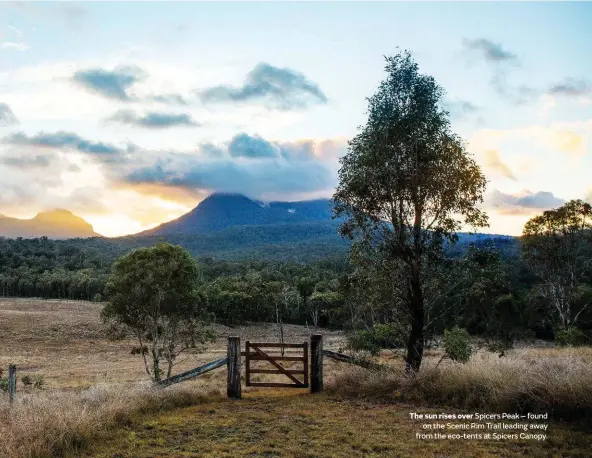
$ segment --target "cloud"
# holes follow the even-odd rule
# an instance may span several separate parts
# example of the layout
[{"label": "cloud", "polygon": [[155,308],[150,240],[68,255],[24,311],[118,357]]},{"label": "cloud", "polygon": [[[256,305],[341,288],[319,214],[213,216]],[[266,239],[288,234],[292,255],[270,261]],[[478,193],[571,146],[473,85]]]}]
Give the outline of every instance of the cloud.
[{"label": "cloud", "polygon": [[0,163],[10,167],[21,169],[27,169],[35,167],[48,167],[51,163],[51,156],[38,154],[31,157],[25,156],[8,156],[0,157]]},{"label": "cloud", "polygon": [[106,120],[112,122],[116,122],[149,129],[163,129],[175,127],[193,127],[200,126],[190,115],[186,114],[163,113],[157,112],[147,112],[146,114],[140,115],[130,110],[120,110]]},{"label": "cloud", "polygon": [[22,132],[16,133],[8,136],[3,139],[4,144],[43,147],[61,149],[67,149],[98,156],[116,156],[126,151],[116,146],[101,142],[95,142],[84,139],[76,134],[63,131],[53,133],[47,133],[41,132],[33,136],[28,136]]},{"label": "cloud", "polygon": [[11,109],[8,105],[4,103],[0,103],[0,127],[5,126],[11,125],[18,124],[18,120]]},{"label": "cloud", "polygon": [[445,102],[444,107],[450,112],[451,116],[460,119],[464,119],[472,115],[476,115],[480,110],[480,108],[474,104],[468,101],[460,100],[451,101]]},{"label": "cloud", "polygon": [[561,97],[567,99],[575,99],[584,103],[588,103],[592,102],[592,82],[586,79],[566,78],[563,82],[555,84],[548,89],[547,93],[547,97]]},{"label": "cloud", "polygon": [[557,84],[551,87],[548,92],[552,94],[568,96],[576,96],[587,95],[592,93],[592,84],[588,81],[581,79],[575,79],[571,78],[566,80],[562,83]]},{"label": "cloud", "polygon": [[506,50],[499,44],[483,38],[473,39],[468,39],[464,38],[463,43],[465,49],[477,52],[486,60],[494,63],[517,62],[518,58],[516,54]]},{"label": "cloud", "polygon": [[491,68],[493,72],[490,82],[491,87],[499,96],[516,105],[524,104],[532,101],[540,95],[540,91],[525,84],[517,85],[511,85],[508,81],[508,71],[512,68],[520,65],[520,59],[515,53],[503,48],[501,44],[492,41],[484,38],[470,39],[463,39],[463,47],[468,54],[477,55],[485,61]]},{"label": "cloud", "polygon": [[32,188],[32,187],[25,184],[13,184],[2,182],[0,182],[0,206],[2,206],[2,211],[5,212],[5,208],[24,206],[30,204],[35,198],[37,194]]},{"label": "cloud", "polygon": [[72,78],[75,83],[92,93],[100,95],[108,99],[126,102],[136,102],[157,103],[165,105],[187,106],[191,103],[186,97],[178,93],[168,93],[144,94],[140,96],[136,94],[131,94],[130,91],[135,84],[146,82],[149,76],[148,72],[135,65],[117,66],[112,70],[107,70],[100,68],[91,68],[77,71]]},{"label": "cloud", "polygon": [[128,92],[131,87],[136,83],[143,81],[146,77],[145,72],[136,66],[120,66],[111,71],[98,68],[77,71],[73,77],[73,81],[88,90],[107,98],[122,101],[130,101],[134,99]]},{"label": "cloud", "polygon": [[529,191],[525,191],[519,195],[507,194],[495,189],[485,195],[484,203],[486,207],[496,210],[499,214],[508,215],[527,215],[558,207],[564,204],[565,200],[555,196],[552,192],[541,191],[534,193]]},{"label": "cloud", "polygon": [[486,129],[475,132],[470,140],[471,148],[484,154],[489,149],[505,150],[509,145],[520,145],[521,141],[529,146],[535,146],[551,152],[559,152],[564,153],[571,159],[577,160],[589,152],[589,145],[592,138],[592,121],[574,121],[572,122],[558,122],[545,125],[534,125],[510,129]]},{"label": "cloud", "polygon": [[585,140],[583,136],[571,130],[555,130],[549,137],[549,141],[552,147],[571,155],[582,156],[585,152]]},{"label": "cloud", "polygon": [[159,165],[134,171],[125,178],[128,183],[151,184],[200,190],[242,193],[257,197],[265,193],[274,192],[297,193],[324,190],[330,188],[332,181],[332,174],[322,163],[312,162],[303,162],[294,164],[277,161],[266,163],[253,163],[241,164],[231,161],[220,161],[201,163],[194,163],[190,161],[186,170],[168,170]]},{"label": "cloud", "polygon": [[29,213],[36,206],[55,203],[55,199],[59,197],[60,191],[57,191],[64,185],[63,171],[65,162],[54,154],[43,154],[30,147],[22,147],[17,149],[7,148],[3,146],[0,150],[0,196],[0,214],[21,214],[25,212]]},{"label": "cloud", "polygon": [[98,187],[87,186],[89,187],[85,187],[77,188],[69,194],[60,206],[67,207],[70,211],[97,214],[108,214],[110,210],[101,200],[103,189]]},{"label": "cloud", "polygon": [[279,157],[279,147],[269,142],[258,136],[251,136],[245,133],[240,133],[233,137],[228,146],[228,152],[233,157],[262,158]]},{"label": "cloud", "polygon": [[12,32],[19,38],[21,38],[23,35],[22,31],[16,27],[12,26],[13,25],[8,25],[7,28]]},{"label": "cloud", "polygon": [[265,63],[261,63],[249,72],[243,85],[238,87],[225,85],[216,86],[196,91],[203,103],[219,103],[264,102],[268,108],[283,110],[292,110],[306,108],[312,104],[325,104],[329,101],[317,84],[307,79],[303,74],[288,68],[279,68]]},{"label": "cloud", "polygon": [[510,102],[516,105],[522,105],[533,101],[538,98],[541,93],[538,89],[532,87],[524,84],[517,86],[509,86],[506,75],[499,71],[492,79],[491,84],[496,93]]},{"label": "cloud", "polygon": [[88,12],[85,8],[74,2],[60,2],[59,5],[56,5],[56,13],[62,15],[66,19],[72,23],[77,24],[81,21],[87,16]]},{"label": "cloud", "polygon": [[13,1],[2,3],[7,6],[18,9],[21,14],[26,14],[36,19],[42,19],[45,23],[56,22],[53,20],[57,19],[61,22],[64,22],[70,26],[78,26],[88,13],[86,9],[80,6],[80,4],[75,2],[67,2],[63,1],[55,3],[47,2],[34,2]]},{"label": "cloud", "polygon": [[[187,193],[201,195],[216,191],[221,192],[236,192],[258,197],[272,193],[279,195],[300,195],[308,193],[323,192],[329,193],[336,182],[336,170],[331,162],[327,162],[311,153],[313,149],[310,142],[272,142],[259,137],[242,133],[233,137],[228,143],[217,146],[210,144],[202,145],[198,155],[180,154],[181,153],[161,155],[150,164],[132,169],[118,179],[120,185],[130,185],[135,189],[148,189],[150,193],[168,194],[167,188],[173,194],[183,190]],[[323,146],[328,148],[334,146],[330,143]]]},{"label": "cloud", "polygon": [[147,98],[147,100],[159,103],[170,105],[177,105],[186,106],[190,104],[182,95],[178,94],[161,94],[159,95],[154,95]]},{"label": "cloud", "polygon": [[486,169],[491,172],[497,175],[505,177],[515,181],[516,179],[509,167],[502,161],[498,151],[494,150],[487,150],[484,154],[484,164]]},{"label": "cloud", "polygon": [[0,48],[5,49],[13,49],[17,51],[23,52],[28,50],[30,48],[29,47],[26,43],[22,42],[4,42],[0,44]]}]

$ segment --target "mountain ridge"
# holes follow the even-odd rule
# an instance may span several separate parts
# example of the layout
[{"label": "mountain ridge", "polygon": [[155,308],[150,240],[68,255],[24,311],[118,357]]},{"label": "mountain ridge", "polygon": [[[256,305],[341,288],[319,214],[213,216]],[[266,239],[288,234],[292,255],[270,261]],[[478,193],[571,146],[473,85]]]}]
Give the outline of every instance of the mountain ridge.
[{"label": "mountain ridge", "polygon": [[57,209],[39,212],[35,217],[28,219],[21,219],[0,214],[0,236],[10,238],[36,238],[45,236],[49,238],[56,239],[83,238],[100,236],[94,230],[93,226],[82,218],[65,209]]},{"label": "mountain ridge", "polygon": [[328,199],[319,199],[304,201],[283,202],[279,201],[265,202],[250,198],[242,194],[224,193],[214,193],[202,201],[192,210],[176,219],[162,224],[154,228],[135,234],[136,236],[153,235],[194,234],[202,234],[217,231],[236,226],[253,225],[268,225],[286,223],[302,223],[309,222],[330,221],[332,217]]},{"label": "mountain ridge", "polygon": [[[121,246],[130,249],[151,245],[160,240],[183,246],[195,256],[205,255],[223,259],[291,259],[300,262],[335,255],[346,255],[350,242],[339,235],[338,228],[343,219],[333,219],[329,199],[285,202],[280,201],[264,202],[240,194],[216,193],[207,197],[193,209],[180,217],[143,232],[112,238],[105,238],[94,232],[91,225],[67,210],[59,209],[48,212],[42,212],[30,220],[21,220],[0,215],[0,236],[15,238],[34,238],[44,236],[56,239],[83,238],[90,245],[97,243],[106,244],[103,249],[110,250],[109,246]],[[460,233],[457,247],[449,247],[451,253],[462,253],[469,243],[483,244],[487,239],[494,239],[495,245],[504,250],[516,250],[516,237],[496,234]],[[64,220],[74,223],[74,232],[71,224],[61,224]]]}]

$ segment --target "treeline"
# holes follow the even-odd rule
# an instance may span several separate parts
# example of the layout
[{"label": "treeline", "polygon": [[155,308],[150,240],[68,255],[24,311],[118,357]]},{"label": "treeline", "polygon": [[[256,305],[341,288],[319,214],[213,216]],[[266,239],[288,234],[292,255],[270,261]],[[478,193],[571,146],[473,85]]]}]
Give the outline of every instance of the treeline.
[{"label": "treeline", "polygon": [[[401,286],[403,279],[384,278],[384,272],[371,263],[352,263],[350,258],[339,253],[320,260],[306,262],[262,260],[221,260],[198,255],[199,276],[198,281],[200,299],[218,322],[230,325],[259,321],[314,325],[345,329],[372,329],[375,324],[399,322],[398,317],[393,315],[392,290]],[[541,279],[529,268],[516,248],[515,240],[480,238],[469,247],[458,245],[447,252],[426,280],[433,336],[452,326],[461,326],[474,335],[503,337],[509,340],[531,336],[552,339],[556,331],[553,314],[541,292]],[[32,297],[79,300],[106,301],[105,286],[114,260],[136,247],[105,239],[79,239],[58,241],[40,238],[36,239],[0,239],[0,294],[4,297]],[[584,331],[592,330],[592,310],[583,310],[577,325]],[[396,341],[398,333],[394,331],[390,337],[393,345],[402,343]]]},{"label": "treeline", "polygon": [[[247,260],[219,260],[206,256],[197,257],[199,268],[199,295],[219,322],[234,324],[250,321],[275,321],[279,314],[286,323],[318,324],[339,326],[344,320],[335,318],[342,303],[339,293],[340,283],[348,267],[347,257],[342,254],[332,255],[326,254],[323,259],[306,263],[275,261]],[[12,239],[0,238],[0,296],[5,297],[37,297],[49,299],[90,300],[98,301],[105,300],[105,287],[113,262],[120,256],[136,248],[148,244],[146,240],[127,239],[123,240],[93,239],[51,240],[45,237],[36,239]],[[266,251],[252,253],[255,259],[265,258]],[[330,321],[328,315],[334,316]]]},{"label": "treeline", "polygon": [[50,240],[45,237],[36,239],[12,239],[0,238],[0,294],[4,297],[35,297],[61,299],[96,300],[101,298],[111,264],[119,253],[106,254],[99,250],[82,247],[75,242]]}]

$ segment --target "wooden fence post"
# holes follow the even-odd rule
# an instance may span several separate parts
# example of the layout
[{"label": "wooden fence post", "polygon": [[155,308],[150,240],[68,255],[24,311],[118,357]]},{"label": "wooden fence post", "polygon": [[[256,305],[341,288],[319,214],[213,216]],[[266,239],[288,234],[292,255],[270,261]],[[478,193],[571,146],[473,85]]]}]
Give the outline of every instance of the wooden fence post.
[{"label": "wooden fence post", "polygon": [[323,356],[322,352],[323,346],[323,342],[322,335],[316,334],[311,336],[311,346],[310,344],[311,352],[311,393],[318,393],[323,391]]},{"label": "wooden fence post", "polygon": [[11,405],[15,400],[16,398],[16,367],[14,364],[10,364],[12,365],[9,365],[9,401]]},{"label": "wooden fence post", "polygon": [[227,396],[230,398],[241,399],[241,356],[240,337],[233,336],[228,338],[227,356],[228,358],[227,367],[228,371],[227,376]]}]

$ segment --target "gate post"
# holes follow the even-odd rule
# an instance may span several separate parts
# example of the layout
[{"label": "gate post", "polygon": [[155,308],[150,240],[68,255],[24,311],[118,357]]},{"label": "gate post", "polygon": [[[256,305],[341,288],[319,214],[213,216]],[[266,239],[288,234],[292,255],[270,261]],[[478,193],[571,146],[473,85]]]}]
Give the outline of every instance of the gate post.
[{"label": "gate post", "polygon": [[227,356],[228,360],[227,365],[227,396],[230,398],[241,399],[241,356],[240,337],[233,336],[228,338]]},{"label": "gate post", "polygon": [[323,356],[322,352],[323,346],[323,342],[322,335],[319,334],[311,335],[311,393],[323,392]]},{"label": "gate post", "polygon": [[12,364],[9,367],[9,401],[11,405],[15,400],[16,398],[16,365]]}]

